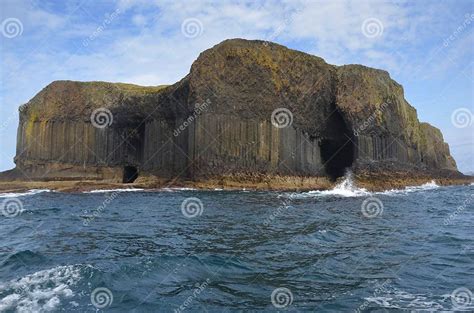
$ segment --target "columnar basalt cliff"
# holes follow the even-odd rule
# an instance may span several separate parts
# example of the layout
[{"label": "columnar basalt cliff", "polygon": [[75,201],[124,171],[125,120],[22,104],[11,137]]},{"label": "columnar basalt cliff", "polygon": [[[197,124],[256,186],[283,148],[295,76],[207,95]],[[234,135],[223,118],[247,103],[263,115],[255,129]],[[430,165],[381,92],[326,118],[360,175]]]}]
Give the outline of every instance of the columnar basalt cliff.
[{"label": "columnar basalt cliff", "polygon": [[[9,176],[41,180],[105,180],[131,182],[137,177],[198,181],[213,180],[222,182],[225,177],[252,179],[292,177],[318,178],[329,181],[341,176],[348,168],[361,177],[388,175],[439,177],[459,177],[455,163],[439,130],[428,124],[418,122],[416,110],[404,99],[403,88],[384,71],[359,65],[333,66],[318,57],[295,51],[273,43],[235,39],[225,41],[202,53],[192,66],[189,74],[179,82],[170,86],[144,87],[120,83],[59,81],[51,83],[20,109],[16,163],[17,167]],[[91,120],[92,111],[105,107],[112,113],[109,127],[95,127]],[[276,118],[287,118],[291,124],[282,128],[273,125],[271,119],[280,108],[288,109]]]}]

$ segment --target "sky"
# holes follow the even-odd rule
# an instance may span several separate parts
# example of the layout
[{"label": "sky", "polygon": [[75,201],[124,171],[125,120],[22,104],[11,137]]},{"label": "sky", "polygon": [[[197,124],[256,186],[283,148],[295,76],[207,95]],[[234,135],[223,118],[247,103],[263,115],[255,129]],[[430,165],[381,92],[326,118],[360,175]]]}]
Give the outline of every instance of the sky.
[{"label": "sky", "polygon": [[55,80],[99,81],[124,82],[145,85],[174,84],[188,73],[191,65],[201,52],[226,39],[239,38],[268,40],[324,58],[329,64],[361,64],[389,71],[392,78],[404,86],[405,97],[417,110],[419,119],[441,129],[460,170],[474,173],[474,0],[364,1],[310,1],[288,0],[256,1],[200,1],[132,0],[110,1],[84,0],[0,0],[0,117],[0,171],[13,168],[18,120],[18,106],[27,102],[44,87]]}]

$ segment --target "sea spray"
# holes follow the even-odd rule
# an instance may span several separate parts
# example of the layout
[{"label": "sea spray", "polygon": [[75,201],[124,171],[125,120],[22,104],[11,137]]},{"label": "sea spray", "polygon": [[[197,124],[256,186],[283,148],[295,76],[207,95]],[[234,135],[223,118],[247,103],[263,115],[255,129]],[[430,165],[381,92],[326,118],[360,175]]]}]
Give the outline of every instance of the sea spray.
[{"label": "sea spray", "polygon": [[288,196],[291,198],[304,198],[308,197],[331,196],[350,197],[354,197],[367,196],[372,194],[363,188],[359,188],[355,185],[353,177],[353,173],[349,170],[347,170],[345,175],[342,181],[336,185],[333,189],[320,191],[318,190],[300,193],[292,193]]},{"label": "sea spray", "polygon": [[332,189],[328,190],[317,190],[306,192],[294,192],[282,194],[279,197],[286,197],[292,199],[329,196],[344,197],[365,197],[373,195],[380,195],[395,196],[406,195],[413,192],[420,192],[432,190],[440,188],[440,187],[434,180],[418,186],[408,186],[403,189],[394,189],[377,192],[370,192],[366,189],[357,187],[353,178],[353,173],[349,170],[347,170],[345,175],[342,180]]}]

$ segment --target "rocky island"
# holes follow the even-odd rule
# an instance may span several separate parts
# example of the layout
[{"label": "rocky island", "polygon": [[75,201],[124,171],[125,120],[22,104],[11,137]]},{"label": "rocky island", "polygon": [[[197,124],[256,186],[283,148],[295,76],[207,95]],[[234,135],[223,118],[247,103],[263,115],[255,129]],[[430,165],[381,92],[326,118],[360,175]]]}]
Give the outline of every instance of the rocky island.
[{"label": "rocky island", "polygon": [[402,86],[390,78],[389,72],[359,65],[336,66],[328,64],[321,58],[264,41],[231,39],[201,53],[186,77],[171,86],[145,87],[122,83],[59,81],[52,82],[27,103],[21,106],[17,140],[16,167],[1,174],[0,189],[7,190],[41,187],[74,190],[122,185],[155,188],[167,186],[185,186],[209,188],[328,189],[350,169],[357,184],[370,189],[396,188],[434,180],[441,184],[458,184],[473,180],[459,172],[439,129],[418,120],[416,110],[405,100]]}]

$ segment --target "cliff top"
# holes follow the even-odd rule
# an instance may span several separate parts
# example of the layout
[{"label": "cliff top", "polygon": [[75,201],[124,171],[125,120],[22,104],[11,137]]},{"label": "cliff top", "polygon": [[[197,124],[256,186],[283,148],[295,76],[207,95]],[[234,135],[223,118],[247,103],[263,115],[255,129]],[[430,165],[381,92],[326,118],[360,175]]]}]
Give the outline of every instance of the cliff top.
[{"label": "cliff top", "polygon": [[[349,88],[362,84],[374,90],[369,99],[362,91],[357,101],[341,101],[341,108],[348,111],[359,112],[370,106],[379,106],[386,96],[394,90],[403,95],[402,87],[391,79],[388,72],[356,64],[339,66],[330,65],[321,58],[274,43],[258,40],[236,39],[226,40],[202,52],[192,66],[190,74],[170,88],[166,85],[156,86],[142,86],[125,83],[114,83],[98,81],[86,82],[64,80],[52,82],[20,109],[41,112],[42,118],[72,117],[76,118],[88,116],[91,109],[98,107],[123,107],[124,105],[157,104],[156,97],[164,92],[181,102],[182,95],[176,95],[172,92],[182,86],[184,81],[189,81],[191,94],[200,94],[201,98],[193,99],[194,103],[205,101],[212,93],[221,95],[218,100],[221,112],[229,112],[229,109],[251,116],[257,114],[266,115],[273,110],[275,105],[281,106],[295,104],[291,109],[296,112],[311,110],[312,101],[335,102],[334,96],[336,88],[334,82],[337,77],[352,82]],[[306,99],[311,102],[305,103],[305,99],[317,93],[319,99]],[[152,97],[153,101],[135,101],[140,97],[144,99]],[[245,78],[247,87],[241,89]],[[156,110],[156,114],[162,114],[164,110]]]},{"label": "cliff top", "polygon": [[62,80],[52,82],[44,88],[26,104],[20,106],[19,110],[26,113],[32,119],[57,119],[86,117],[90,116],[91,111],[100,107],[120,107],[133,105],[137,105],[144,100],[155,97],[161,92],[166,89],[167,85],[153,86],[142,86],[125,83],[115,83],[98,81],[84,82],[76,81]]},{"label": "cliff top", "polygon": [[153,112],[154,117],[170,119],[188,116],[195,104],[210,100],[209,112],[236,115],[242,118],[255,118],[268,119],[273,110],[282,107],[288,108],[294,115],[294,126],[298,127],[311,136],[319,136],[333,122],[331,113],[338,109],[350,129],[358,127],[368,120],[373,120],[373,125],[364,131],[368,132],[401,134],[406,137],[420,142],[422,136],[416,111],[405,99],[402,86],[393,80],[386,71],[355,64],[339,66],[330,65],[319,57],[287,48],[279,44],[258,40],[228,39],[201,53],[192,66],[189,74],[179,82],[171,86],[141,86],[123,83],[56,81],[47,86],[23,107],[30,119],[61,119],[70,118],[87,120],[94,109],[101,107],[108,107],[123,118],[148,116],[148,112]]}]

